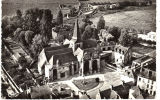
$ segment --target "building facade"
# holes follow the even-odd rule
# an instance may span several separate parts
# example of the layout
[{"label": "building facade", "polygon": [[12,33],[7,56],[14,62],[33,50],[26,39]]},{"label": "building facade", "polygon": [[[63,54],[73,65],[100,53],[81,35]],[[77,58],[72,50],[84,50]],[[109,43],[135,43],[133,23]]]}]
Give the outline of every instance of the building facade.
[{"label": "building facade", "polygon": [[156,63],[155,59],[153,59],[149,61],[144,64],[142,64],[144,65],[140,67],[140,73],[138,74],[137,81],[137,86],[141,89],[145,91],[147,93],[154,96],[156,95]]},{"label": "building facade", "polygon": [[114,49],[115,65],[116,64],[118,66],[122,66],[123,68],[123,66],[128,64],[129,62],[130,64],[132,54],[131,50],[132,49],[128,47],[124,47],[121,45],[116,45]]},{"label": "building facade", "polygon": [[45,48],[43,49],[38,58],[38,70],[39,74],[43,75],[44,74],[46,78],[47,78],[51,81],[55,80],[56,79],[67,78],[67,77],[78,73],[79,69],[79,65],[77,59],[73,54],[73,52],[71,48],[66,48],[70,45],[65,45],[63,46],[51,47]]},{"label": "building facade", "polygon": [[142,39],[143,40],[149,41],[156,42],[156,32],[150,32],[146,34],[138,34],[138,38]]}]

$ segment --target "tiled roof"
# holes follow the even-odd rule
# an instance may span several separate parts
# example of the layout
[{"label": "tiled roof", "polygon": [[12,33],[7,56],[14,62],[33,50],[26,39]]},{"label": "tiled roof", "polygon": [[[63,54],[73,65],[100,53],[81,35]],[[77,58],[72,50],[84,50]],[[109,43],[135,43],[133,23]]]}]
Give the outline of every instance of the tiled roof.
[{"label": "tiled roof", "polygon": [[53,55],[53,64],[56,64],[56,61],[59,60],[59,63],[62,64],[69,63],[67,62],[77,61],[77,59],[73,54],[73,52],[66,52],[68,53],[57,54]]},{"label": "tiled roof", "polygon": [[62,49],[58,49],[56,50],[52,49],[54,50],[45,51],[45,54],[48,61],[53,55],[65,54],[63,53],[73,52],[72,49],[73,48],[64,48]]},{"label": "tiled roof", "polygon": [[43,49],[46,51],[48,51],[61,49],[68,48],[70,46],[68,45],[63,45],[61,46],[51,47],[47,47]]}]

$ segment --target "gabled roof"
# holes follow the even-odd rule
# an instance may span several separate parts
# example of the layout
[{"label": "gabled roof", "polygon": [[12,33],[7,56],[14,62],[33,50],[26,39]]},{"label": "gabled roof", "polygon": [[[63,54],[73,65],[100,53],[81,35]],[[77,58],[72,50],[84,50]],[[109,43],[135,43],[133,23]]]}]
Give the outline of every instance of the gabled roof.
[{"label": "gabled roof", "polygon": [[55,47],[45,48],[44,50],[47,60],[49,60],[52,56],[56,54],[60,54],[70,52],[72,52],[72,49],[70,48],[66,48],[69,46],[57,46],[59,47]]},{"label": "gabled roof", "polygon": [[126,54],[130,48],[131,47],[125,47],[121,45],[115,45],[115,51],[116,49],[119,50],[124,51],[124,54]]},{"label": "gabled roof", "polygon": [[48,47],[44,48],[45,51],[49,51],[61,49],[70,47],[69,46],[68,44],[66,45],[59,46],[53,47]]},{"label": "gabled roof", "polygon": [[57,54],[53,55],[53,65],[55,65],[57,60],[59,60],[59,63],[62,64],[69,63],[67,62],[77,61],[77,59],[73,54],[73,52],[67,52],[65,53]]}]

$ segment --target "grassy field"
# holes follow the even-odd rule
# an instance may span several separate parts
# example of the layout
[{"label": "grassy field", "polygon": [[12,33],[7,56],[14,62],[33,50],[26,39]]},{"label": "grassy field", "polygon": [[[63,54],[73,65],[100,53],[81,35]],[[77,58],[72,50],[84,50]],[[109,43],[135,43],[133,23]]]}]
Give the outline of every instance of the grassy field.
[{"label": "grassy field", "polygon": [[[106,22],[106,25],[109,26],[113,26],[122,27],[131,28],[140,29],[151,30],[155,31],[156,29],[156,10],[154,9],[141,9],[143,8],[139,9],[137,7],[137,10],[134,6],[134,10],[130,10],[126,11],[125,10],[115,13],[111,14],[103,15]],[[91,19],[93,22],[93,24],[97,25],[97,23],[99,19],[99,17],[96,17]]]}]

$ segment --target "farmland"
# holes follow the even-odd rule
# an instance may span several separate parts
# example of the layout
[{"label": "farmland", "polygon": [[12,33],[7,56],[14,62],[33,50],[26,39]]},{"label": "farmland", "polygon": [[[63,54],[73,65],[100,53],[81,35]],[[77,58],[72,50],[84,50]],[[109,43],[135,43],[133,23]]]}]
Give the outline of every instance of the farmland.
[{"label": "farmland", "polygon": [[[153,9],[149,10],[149,9],[145,10],[139,10],[127,11],[123,11],[111,14],[103,15],[106,22],[106,26],[115,26],[119,27],[123,28],[121,27],[132,28],[139,29],[150,30],[155,31],[156,29],[156,11]],[[99,19],[99,17],[96,17],[91,19],[93,22],[93,24],[97,25],[97,23]]]}]

